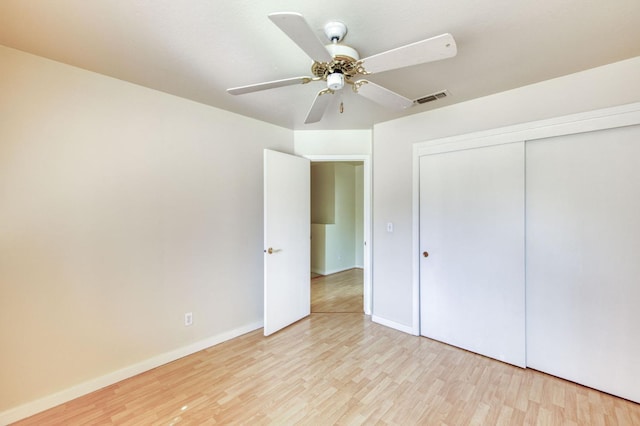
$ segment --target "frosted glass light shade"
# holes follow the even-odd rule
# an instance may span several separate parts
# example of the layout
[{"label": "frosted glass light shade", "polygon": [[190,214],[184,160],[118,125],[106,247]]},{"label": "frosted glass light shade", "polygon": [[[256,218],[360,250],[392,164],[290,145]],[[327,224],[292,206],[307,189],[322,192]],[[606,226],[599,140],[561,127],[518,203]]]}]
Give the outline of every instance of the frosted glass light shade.
[{"label": "frosted glass light shade", "polygon": [[344,75],[341,73],[336,72],[329,75],[328,74],[327,81],[327,86],[330,90],[334,91],[341,90],[344,86]]}]

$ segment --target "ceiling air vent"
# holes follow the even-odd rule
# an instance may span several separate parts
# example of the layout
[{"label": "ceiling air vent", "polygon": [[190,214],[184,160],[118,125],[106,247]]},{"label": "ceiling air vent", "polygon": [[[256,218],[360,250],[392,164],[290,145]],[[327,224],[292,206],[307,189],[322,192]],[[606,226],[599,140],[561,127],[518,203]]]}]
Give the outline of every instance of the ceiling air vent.
[{"label": "ceiling air vent", "polygon": [[438,100],[447,97],[449,94],[447,90],[437,92],[420,98],[415,100],[414,102],[418,104],[422,104]]}]

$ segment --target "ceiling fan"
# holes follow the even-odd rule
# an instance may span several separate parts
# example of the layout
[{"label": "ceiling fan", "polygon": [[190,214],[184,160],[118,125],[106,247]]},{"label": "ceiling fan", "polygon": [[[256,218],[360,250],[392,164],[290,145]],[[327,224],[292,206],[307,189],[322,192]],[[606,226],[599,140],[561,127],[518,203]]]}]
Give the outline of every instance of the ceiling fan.
[{"label": "ceiling fan", "polygon": [[326,82],[326,88],[319,91],[305,119],[305,124],[320,121],[331,100],[330,95],[342,90],[346,84],[351,86],[355,93],[384,106],[401,110],[414,105],[414,101],[381,86],[360,77],[376,73],[449,58],[456,55],[457,49],[453,36],[447,33],[383,52],[361,59],[354,48],[340,43],[348,31],[344,23],[337,21],[328,22],[324,27],[324,32],[330,43],[326,45],[320,40],[301,14],[293,12],[279,12],[268,15],[269,19],[275,24],[288,36],[314,61],[311,67],[312,76],[295,77],[227,89],[227,93],[237,95],[286,86],[321,81]]}]

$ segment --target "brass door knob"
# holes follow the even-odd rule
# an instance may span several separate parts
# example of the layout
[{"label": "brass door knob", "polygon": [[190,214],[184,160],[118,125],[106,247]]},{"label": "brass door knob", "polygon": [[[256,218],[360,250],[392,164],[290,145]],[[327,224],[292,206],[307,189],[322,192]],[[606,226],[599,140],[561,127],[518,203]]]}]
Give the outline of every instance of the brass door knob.
[{"label": "brass door knob", "polygon": [[425,258],[429,256],[429,253],[426,251],[425,250],[422,254]]},{"label": "brass door knob", "polygon": [[267,251],[268,254],[273,254],[273,248],[269,247]]}]

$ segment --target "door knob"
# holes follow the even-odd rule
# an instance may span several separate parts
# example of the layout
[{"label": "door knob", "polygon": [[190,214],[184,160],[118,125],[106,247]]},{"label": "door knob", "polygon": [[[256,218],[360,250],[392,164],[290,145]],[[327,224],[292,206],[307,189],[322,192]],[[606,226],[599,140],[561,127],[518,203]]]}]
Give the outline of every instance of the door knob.
[{"label": "door knob", "polygon": [[429,253],[426,251],[425,250],[422,254],[425,258],[429,256]]},{"label": "door knob", "polygon": [[274,253],[282,251],[281,249],[275,249],[271,247],[264,251],[267,252],[269,254],[274,254]]}]

